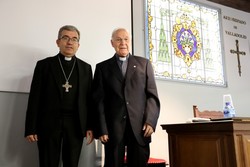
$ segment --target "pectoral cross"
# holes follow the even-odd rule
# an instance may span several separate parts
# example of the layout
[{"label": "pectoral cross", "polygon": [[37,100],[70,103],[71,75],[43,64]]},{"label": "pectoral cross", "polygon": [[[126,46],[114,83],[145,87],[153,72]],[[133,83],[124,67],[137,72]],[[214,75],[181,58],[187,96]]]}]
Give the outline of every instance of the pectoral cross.
[{"label": "pectoral cross", "polygon": [[241,76],[241,68],[240,59],[240,55],[246,55],[246,53],[242,51],[239,51],[239,43],[237,39],[236,41],[236,50],[231,50],[229,51],[233,54],[237,54],[238,68],[239,76]]},{"label": "pectoral cross", "polygon": [[65,92],[69,92],[69,88],[72,88],[72,84],[71,86],[67,80],[66,83],[61,86],[65,88]]}]

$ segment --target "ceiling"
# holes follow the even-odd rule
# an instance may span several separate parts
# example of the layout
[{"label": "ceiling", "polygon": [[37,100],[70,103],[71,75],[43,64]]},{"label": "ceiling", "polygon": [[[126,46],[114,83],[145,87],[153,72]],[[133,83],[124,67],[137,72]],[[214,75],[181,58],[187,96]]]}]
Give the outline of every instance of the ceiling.
[{"label": "ceiling", "polygon": [[207,0],[209,1],[220,4],[226,6],[237,9],[238,10],[239,10],[250,13],[250,0]]}]

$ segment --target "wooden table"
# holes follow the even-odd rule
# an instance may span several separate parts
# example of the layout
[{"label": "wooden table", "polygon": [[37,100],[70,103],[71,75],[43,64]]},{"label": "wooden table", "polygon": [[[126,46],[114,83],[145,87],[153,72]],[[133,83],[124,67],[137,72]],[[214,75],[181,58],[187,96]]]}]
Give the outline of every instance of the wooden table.
[{"label": "wooden table", "polygon": [[236,117],[231,119],[223,120],[219,120],[207,122],[186,123],[174,124],[165,124],[161,125],[163,130],[165,130],[168,134],[169,145],[170,167],[250,167],[250,118]]}]

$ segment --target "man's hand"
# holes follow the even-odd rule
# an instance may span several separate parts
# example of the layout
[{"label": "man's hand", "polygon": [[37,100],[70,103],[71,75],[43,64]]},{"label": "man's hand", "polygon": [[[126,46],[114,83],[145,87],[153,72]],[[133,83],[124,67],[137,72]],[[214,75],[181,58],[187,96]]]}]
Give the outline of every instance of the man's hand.
[{"label": "man's hand", "polygon": [[93,131],[89,130],[86,132],[86,136],[87,144],[88,146],[91,142],[92,144],[92,142],[94,139]]},{"label": "man's hand", "polygon": [[144,137],[150,137],[151,135],[154,131],[154,130],[151,125],[150,125],[146,123],[145,123],[143,127],[144,135]]},{"label": "man's hand", "polygon": [[104,143],[108,142],[109,138],[108,135],[103,135],[99,137],[99,140],[103,143]]},{"label": "man's hand", "polygon": [[30,135],[26,136],[26,140],[31,143],[34,142],[38,141],[38,138],[36,134],[32,135]]}]

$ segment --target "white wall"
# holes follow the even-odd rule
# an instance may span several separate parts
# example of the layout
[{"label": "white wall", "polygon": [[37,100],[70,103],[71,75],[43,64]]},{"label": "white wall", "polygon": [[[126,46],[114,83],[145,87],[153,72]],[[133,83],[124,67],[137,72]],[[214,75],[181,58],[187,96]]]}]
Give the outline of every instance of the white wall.
[{"label": "white wall", "polygon": [[[73,0],[69,1],[65,0],[0,0],[0,7],[1,32],[0,48],[1,52],[0,57],[0,79],[1,77],[0,89],[0,167],[38,167],[38,156],[36,143],[31,144],[26,142],[24,138],[24,123],[28,97],[28,93],[35,64],[37,60],[50,56],[56,55],[58,51],[56,44],[57,34],[60,27],[67,24],[75,25],[81,32],[80,48],[77,53],[78,57],[91,64],[94,71],[96,63],[113,56],[114,51],[110,44],[111,34],[114,28],[119,27],[124,27],[131,30],[131,0],[107,0],[103,1],[97,0]],[[96,155],[96,145],[92,144],[88,146],[83,145],[82,153],[79,166],[90,167],[96,166],[95,161],[97,157],[100,160]]]},{"label": "white wall", "polygon": [[[243,50],[248,54],[240,57],[241,61],[242,75],[243,76],[239,77],[237,60],[236,55],[230,54],[230,49],[236,49],[235,44],[235,38],[224,34],[223,32],[226,69],[226,75],[228,83],[228,87],[225,88],[219,87],[206,86],[191,84],[157,80],[157,84],[161,103],[161,112],[156,132],[153,136],[153,141],[151,145],[151,157],[157,157],[169,160],[167,135],[165,131],[163,131],[160,125],[163,124],[168,124],[184,122],[193,117],[192,105],[196,103],[201,110],[206,109],[222,110],[223,100],[223,94],[231,94],[236,112],[237,116],[250,116],[248,107],[250,99],[250,66],[249,43],[250,33],[249,29],[250,17],[249,13],[244,12],[202,0],[203,1],[198,1],[209,5],[221,8],[223,17],[223,15],[234,17],[248,22],[246,26],[242,26],[238,24],[238,30],[232,30],[231,24],[224,20],[222,20],[223,27],[223,31],[225,30],[240,31],[248,37],[245,43],[240,44],[240,50]],[[142,15],[144,8],[143,0],[134,1],[134,26],[135,54],[145,56],[144,49],[144,16]]]},{"label": "white wall", "polygon": [[28,92],[29,89],[34,67],[37,60],[50,56],[56,55],[58,53],[58,49],[56,45],[56,41],[59,28],[64,25],[69,24],[75,25],[81,31],[80,47],[78,51],[77,56],[94,66],[97,62],[113,55],[113,50],[110,46],[110,39],[112,30],[117,27],[124,27],[130,30],[131,28],[131,0],[108,0],[104,1],[96,0],[74,0],[70,1],[64,0],[20,0],[2,0],[0,4],[1,36],[3,40],[0,40],[1,59],[0,64],[0,76],[1,80],[0,89],[1,91]]}]

